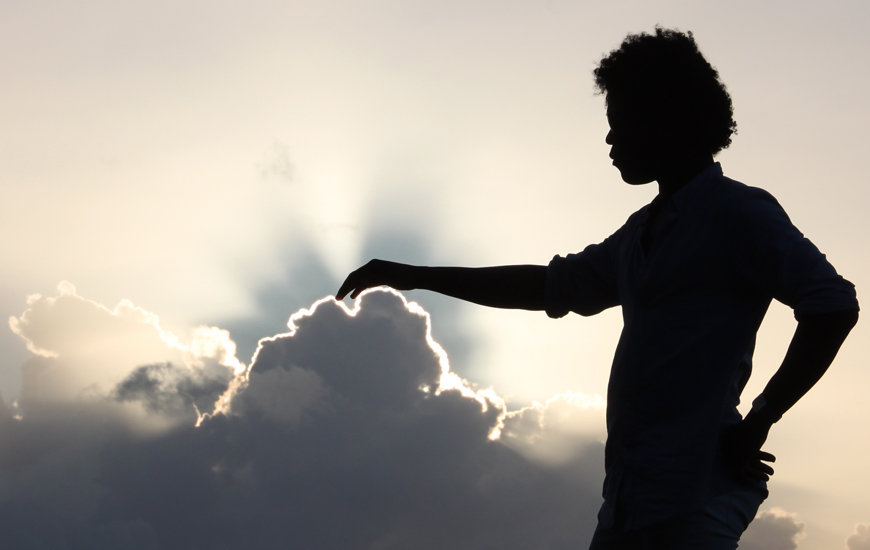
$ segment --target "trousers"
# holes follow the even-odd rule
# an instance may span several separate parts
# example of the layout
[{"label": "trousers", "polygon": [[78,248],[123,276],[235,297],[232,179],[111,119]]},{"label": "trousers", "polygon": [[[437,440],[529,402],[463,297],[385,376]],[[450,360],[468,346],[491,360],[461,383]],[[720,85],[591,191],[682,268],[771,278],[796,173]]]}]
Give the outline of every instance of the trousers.
[{"label": "trousers", "polygon": [[741,536],[756,514],[765,497],[759,490],[747,489],[722,494],[709,501],[702,509],[669,521],[630,531],[622,531],[618,529],[596,529],[589,550],[736,550]]}]

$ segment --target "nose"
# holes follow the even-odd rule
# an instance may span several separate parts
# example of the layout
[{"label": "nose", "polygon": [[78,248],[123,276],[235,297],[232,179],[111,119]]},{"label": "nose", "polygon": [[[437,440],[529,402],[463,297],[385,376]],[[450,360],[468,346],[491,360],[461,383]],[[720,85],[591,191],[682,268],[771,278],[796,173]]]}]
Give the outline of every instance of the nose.
[{"label": "nose", "polygon": [[605,139],[605,143],[609,145],[613,145],[613,132],[611,129],[607,134]]}]

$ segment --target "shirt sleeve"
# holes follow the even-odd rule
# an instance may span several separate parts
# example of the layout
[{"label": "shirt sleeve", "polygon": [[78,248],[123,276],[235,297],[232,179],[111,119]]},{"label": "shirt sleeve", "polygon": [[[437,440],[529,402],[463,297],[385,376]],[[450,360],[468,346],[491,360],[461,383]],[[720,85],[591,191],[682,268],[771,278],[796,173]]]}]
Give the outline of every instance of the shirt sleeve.
[{"label": "shirt sleeve", "polygon": [[550,318],[561,318],[569,312],[574,312],[585,316],[594,315],[606,309],[620,304],[619,300],[617,278],[617,256],[618,242],[623,229],[619,231],[601,243],[588,246],[581,252],[563,257],[556,255],[548,265],[545,290],[545,311]]},{"label": "shirt sleeve", "polygon": [[805,316],[845,310],[858,310],[858,304],[854,285],[842,277],[813,243],[796,228],[773,196],[761,189],[753,189],[750,198],[744,202],[741,219],[744,231],[743,245],[745,253],[740,255],[742,265],[737,269],[743,271],[758,289],[779,301],[793,308],[795,317],[799,320]]}]

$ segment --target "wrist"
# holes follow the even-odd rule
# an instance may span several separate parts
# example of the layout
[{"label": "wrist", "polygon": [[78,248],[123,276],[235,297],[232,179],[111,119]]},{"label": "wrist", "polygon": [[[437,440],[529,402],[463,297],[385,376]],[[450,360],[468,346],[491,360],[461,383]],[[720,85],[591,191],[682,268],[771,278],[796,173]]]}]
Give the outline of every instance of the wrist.
[{"label": "wrist", "polygon": [[759,421],[769,425],[772,425],[781,419],[782,414],[774,410],[774,409],[767,401],[763,393],[753,400],[751,409],[746,417],[747,420],[751,419],[755,421]]}]

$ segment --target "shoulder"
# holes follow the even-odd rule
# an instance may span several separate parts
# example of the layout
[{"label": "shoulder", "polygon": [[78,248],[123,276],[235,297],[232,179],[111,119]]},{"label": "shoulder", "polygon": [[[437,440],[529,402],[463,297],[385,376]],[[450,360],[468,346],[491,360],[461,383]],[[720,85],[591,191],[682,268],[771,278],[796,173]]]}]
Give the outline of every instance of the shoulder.
[{"label": "shoulder", "polygon": [[624,244],[631,241],[631,236],[635,235],[642,224],[644,224],[648,216],[650,204],[648,204],[631,214],[623,224],[610,235],[601,242],[587,246],[583,251],[586,252],[594,250],[611,253],[618,253]]},{"label": "shoulder", "polygon": [[717,178],[718,187],[723,197],[738,205],[749,208],[754,207],[762,209],[771,207],[772,206],[781,208],[778,201],[771,193],[764,189],[747,185],[741,182],[723,175]]},{"label": "shoulder", "polygon": [[736,180],[721,175],[717,182],[717,203],[719,207],[726,211],[730,220],[746,229],[759,229],[766,226],[791,225],[789,217],[777,199],[767,190],[757,187],[750,186]]}]

